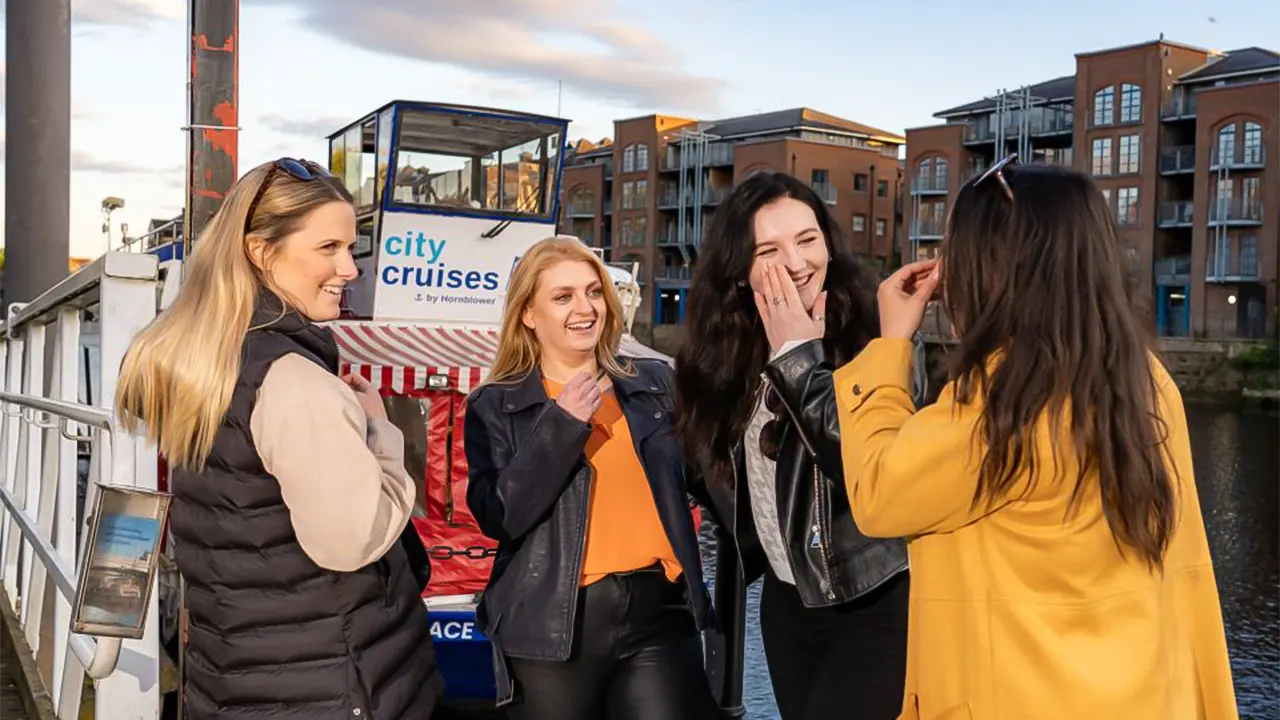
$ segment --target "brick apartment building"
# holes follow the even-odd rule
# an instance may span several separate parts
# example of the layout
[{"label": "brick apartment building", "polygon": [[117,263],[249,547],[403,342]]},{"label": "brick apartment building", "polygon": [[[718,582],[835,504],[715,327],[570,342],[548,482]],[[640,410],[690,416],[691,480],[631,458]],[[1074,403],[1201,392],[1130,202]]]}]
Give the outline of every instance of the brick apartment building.
[{"label": "brick apartment building", "polygon": [[899,156],[904,137],[805,108],[710,121],[655,115],[615,121],[615,140],[579,141],[568,155],[562,183],[563,201],[559,232],[577,236],[589,245],[603,249],[606,261],[636,264],[644,298],[634,326],[637,337],[670,349],[678,340],[673,328],[683,319],[686,296],[701,239],[718,204],[725,199],[735,183],[755,171],[766,169],[787,172],[809,183],[827,202],[858,254],[883,268],[893,267],[900,242],[903,169]]},{"label": "brick apartment building", "polygon": [[1163,40],[1076,55],[1076,75],[1057,78],[936,113],[945,124],[906,130],[908,183],[905,257],[934,256],[941,240],[949,202],[962,184],[1007,153],[1018,152],[1022,161],[1070,164],[1090,173],[1110,201],[1140,282],[1152,298],[1159,334],[1174,337],[1263,337],[1277,332],[1277,280],[1280,264],[1280,54],[1255,47],[1219,53]]}]

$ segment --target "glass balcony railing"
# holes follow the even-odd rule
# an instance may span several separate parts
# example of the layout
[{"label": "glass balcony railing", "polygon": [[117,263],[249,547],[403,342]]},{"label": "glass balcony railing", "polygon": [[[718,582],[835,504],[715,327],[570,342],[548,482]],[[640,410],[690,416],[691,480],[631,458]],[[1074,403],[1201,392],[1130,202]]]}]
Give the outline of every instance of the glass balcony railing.
[{"label": "glass balcony railing", "polygon": [[911,192],[914,194],[937,193],[946,193],[948,189],[947,177],[944,175],[933,174],[914,177],[911,184]]},{"label": "glass balcony railing", "polygon": [[566,207],[566,214],[572,217],[595,217],[599,206],[591,200],[581,200],[579,201],[570,201]]},{"label": "glass balcony railing", "polygon": [[916,220],[911,230],[910,237],[914,239],[918,238],[925,239],[942,237],[945,229],[945,221],[934,218],[921,218]]},{"label": "glass balcony railing", "polygon": [[827,183],[813,183],[812,186],[813,189],[823,201],[829,204],[836,204],[836,189]]},{"label": "glass balcony railing", "polygon": [[1209,201],[1209,224],[1234,224],[1247,225],[1261,224],[1263,220],[1263,205],[1261,200],[1257,198],[1229,198]]},{"label": "glass balcony railing", "polygon": [[1191,273],[1191,257],[1187,255],[1157,259],[1154,264],[1154,274],[1161,284],[1172,284],[1177,278],[1184,278]]},{"label": "glass balcony railing", "polygon": [[1193,224],[1193,201],[1173,201],[1161,203],[1158,225],[1163,228],[1189,226]]},{"label": "glass balcony railing", "polygon": [[1260,266],[1255,237],[1250,244],[1227,242],[1215,248],[1211,245],[1206,261],[1206,280],[1221,282],[1252,281],[1260,279]]},{"label": "glass balcony railing", "polygon": [[1210,170],[1227,169],[1260,169],[1265,167],[1265,147],[1261,145],[1242,147],[1228,147],[1225,152],[1223,147],[1215,145],[1212,149]]},{"label": "glass balcony railing", "polygon": [[1167,120],[1195,117],[1197,104],[1195,93],[1183,91],[1175,91],[1171,97],[1162,108],[1161,117]]},{"label": "glass balcony railing", "polygon": [[1178,146],[1163,150],[1160,155],[1159,169],[1162,174],[1169,174],[1189,172],[1195,172],[1195,146]]}]

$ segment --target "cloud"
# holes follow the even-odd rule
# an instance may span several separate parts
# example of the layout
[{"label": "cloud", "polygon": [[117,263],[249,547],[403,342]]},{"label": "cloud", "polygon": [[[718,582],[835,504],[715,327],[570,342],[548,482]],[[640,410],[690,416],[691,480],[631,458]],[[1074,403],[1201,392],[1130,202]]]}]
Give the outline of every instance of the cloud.
[{"label": "cloud", "polygon": [[564,83],[566,87],[586,95],[658,110],[714,110],[724,85],[723,81],[682,71],[676,50],[646,29],[594,19],[618,14],[620,5],[614,0],[485,0],[481,2],[437,0],[256,0],[257,4],[289,5],[301,13],[304,25],[370,51],[445,64],[500,77]]},{"label": "cloud", "polygon": [[258,122],[268,130],[282,134],[303,136],[311,139],[320,140],[350,124],[353,120],[349,118],[326,117],[294,119],[274,114],[269,114],[261,117]]},{"label": "cloud", "polygon": [[157,20],[170,20],[182,18],[185,12],[185,3],[175,0],[74,0],[72,4],[72,22],[96,25],[104,25],[138,27]]},{"label": "cloud", "polygon": [[180,178],[185,169],[183,165],[174,165],[166,167],[160,167],[132,162],[99,157],[87,152],[79,150],[73,150],[71,156],[71,166],[73,172],[80,172],[135,176],[149,176],[168,183],[176,176]]}]

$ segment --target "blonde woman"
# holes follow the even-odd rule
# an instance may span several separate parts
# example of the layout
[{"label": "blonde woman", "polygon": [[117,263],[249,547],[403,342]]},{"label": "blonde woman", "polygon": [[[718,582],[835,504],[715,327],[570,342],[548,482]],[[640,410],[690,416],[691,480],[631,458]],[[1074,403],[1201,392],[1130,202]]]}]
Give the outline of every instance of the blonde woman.
[{"label": "blonde woman", "polygon": [[553,237],[535,244],[520,260],[511,278],[496,359],[488,383],[471,394],[465,419],[465,446],[469,469],[468,505],[485,533],[499,542],[498,554],[478,615],[495,649],[498,698],[512,720],[702,720],[719,714],[702,667],[700,630],[709,612],[695,531],[687,502],[683,452],[672,428],[671,369],[660,361],[622,360],[617,356],[622,329],[621,307],[603,262],[574,238]]},{"label": "blonde woman", "polygon": [[403,436],[388,420],[378,395],[361,378],[337,378],[338,352],[330,333],[314,323],[338,317],[343,287],[357,275],[350,251],[356,237],[352,198],[339,181],[311,162],[283,159],[253,169],[235,185],[194,248],[185,285],[175,304],[139,335],[125,359],[116,400],[119,416],[129,427],[142,425],[173,466],[171,523],[178,565],[186,580],[189,621],[186,716],[192,720],[254,718],[421,720],[432,715],[442,688],[419,591],[399,539],[414,505],[414,483],[403,467]]}]

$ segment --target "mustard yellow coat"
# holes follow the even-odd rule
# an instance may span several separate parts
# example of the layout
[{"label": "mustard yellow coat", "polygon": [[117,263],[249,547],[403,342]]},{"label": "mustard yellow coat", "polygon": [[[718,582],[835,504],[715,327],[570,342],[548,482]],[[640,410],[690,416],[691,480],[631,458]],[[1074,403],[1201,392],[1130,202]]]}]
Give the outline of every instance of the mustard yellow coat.
[{"label": "mustard yellow coat", "polygon": [[835,375],[846,484],[856,524],[870,537],[908,536],[911,582],[907,677],[902,720],[1163,720],[1238,718],[1217,590],[1194,481],[1186,421],[1180,393],[1162,367],[1158,371],[1160,413],[1168,426],[1167,448],[1179,480],[1179,520],[1161,573],[1153,573],[1131,552],[1122,556],[1105,521],[1095,481],[1083,495],[1077,514],[1067,517],[1068,498],[1077,473],[1069,443],[1061,444],[1066,481],[1054,482],[1049,424],[1042,421],[1036,444],[1041,462],[1034,491],[1022,500],[972,508],[980,454],[974,436],[983,401],[957,405],[952,384],[943,389],[938,403],[916,413],[911,397],[912,344],[906,340],[877,339]]}]

